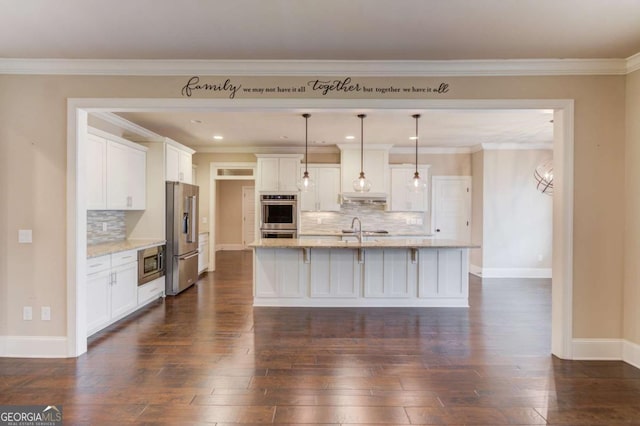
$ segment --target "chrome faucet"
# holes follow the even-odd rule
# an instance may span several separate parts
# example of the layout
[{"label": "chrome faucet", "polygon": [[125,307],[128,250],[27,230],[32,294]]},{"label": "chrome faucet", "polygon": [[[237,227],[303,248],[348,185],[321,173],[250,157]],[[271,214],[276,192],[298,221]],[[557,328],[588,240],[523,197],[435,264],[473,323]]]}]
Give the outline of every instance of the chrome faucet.
[{"label": "chrome faucet", "polygon": [[359,243],[362,243],[363,235],[361,220],[357,216],[352,219],[351,228],[355,233],[355,230],[354,225],[357,220],[358,223],[358,233],[357,235]]}]

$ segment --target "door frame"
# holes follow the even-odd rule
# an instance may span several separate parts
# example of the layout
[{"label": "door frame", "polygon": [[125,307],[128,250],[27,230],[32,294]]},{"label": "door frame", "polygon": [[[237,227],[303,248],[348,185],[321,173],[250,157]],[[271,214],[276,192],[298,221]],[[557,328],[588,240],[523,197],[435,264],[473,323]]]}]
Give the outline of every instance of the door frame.
[{"label": "door frame", "polygon": [[[245,242],[244,238],[246,229],[248,228],[245,221],[245,215],[246,211],[245,207],[251,203],[254,207],[254,222],[251,226],[254,230],[254,239],[255,237],[255,226],[256,218],[255,189],[255,185],[251,186],[242,186],[242,192],[243,196],[242,209],[243,218],[242,225],[242,231],[243,245],[245,250],[249,247]],[[246,201],[245,196],[245,191],[248,191],[249,189],[253,190],[254,195],[250,201]]]},{"label": "door frame", "polygon": [[436,182],[441,181],[439,182],[458,180],[463,181],[467,184],[468,188],[468,196],[466,202],[468,214],[469,214],[468,218],[469,224],[469,233],[472,225],[473,226],[471,214],[472,186],[472,177],[463,175],[449,176],[445,176],[440,175],[436,176],[431,176],[431,204],[430,208],[431,216],[430,224],[431,228],[431,233],[436,237],[435,230],[435,200],[436,202],[435,193],[435,186]]},{"label": "door frame", "polygon": [[333,99],[313,98],[229,99],[137,98],[67,98],[67,263],[67,356],[79,356],[87,350],[86,321],[86,185],[84,177],[86,172],[84,161],[86,143],[83,137],[87,130],[88,112],[201,111],[284,111],[296,112],[316,109],[339,111],[382,109],[392,110],[431,109],[554,109],[554,188],[553,221],[552,333],[551,352],[559,358],[572,359],[573,313],[573,268],[574,126],[574,101],[570,99],[386,99]]},{"label": "door frame", "polygon": [[[216,211],[216,206],[217,182],[220,180],[248,180],[255,181],[256,177],[257,163],[245,162],[210,162],[210,168],[209,191],[209,230],[210,234],[209,247],[209,267],[208,271],[215,271],[216,263],[216,223],[217,218]],[[252,176],[227,176],[218,174],[218,169],[252,169]]]}]

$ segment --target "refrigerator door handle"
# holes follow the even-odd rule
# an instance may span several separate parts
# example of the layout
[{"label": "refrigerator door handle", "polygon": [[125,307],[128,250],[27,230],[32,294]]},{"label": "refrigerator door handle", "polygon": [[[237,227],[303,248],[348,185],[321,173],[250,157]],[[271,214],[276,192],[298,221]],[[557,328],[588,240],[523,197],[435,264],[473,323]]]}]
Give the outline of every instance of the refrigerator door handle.
[{"label": "refrigerator door handle", "polygon": [[196,251],[195,253],[189,255],[183,256],[181,256],[177,259],[182,260],[186,260],[190,259],[199,255],[199,252]]},{"label": "refrigerator door handle", "polygon": [[193,196],[188,197],[189,215],[190,220],[188,222],[188,231],[187,242],[192,243],[197,241],[197,237],[196,232],[197,223],[193,219],[195,214],[196,206],[196,198],[197,197]]}]

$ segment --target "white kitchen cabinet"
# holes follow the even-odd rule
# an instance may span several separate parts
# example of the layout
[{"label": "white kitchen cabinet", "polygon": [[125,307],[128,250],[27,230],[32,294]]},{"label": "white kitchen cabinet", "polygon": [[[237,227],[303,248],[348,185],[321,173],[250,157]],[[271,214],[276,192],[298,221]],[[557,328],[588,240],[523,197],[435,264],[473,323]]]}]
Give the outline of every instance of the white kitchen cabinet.
[{"label": "white kitchen cabinet", "polygon": [[110,321],[110,289],[112,281],[110,255],[89,259],[87,263],[87,309],[86,318],[88,335],[100,329]]},{"label": "white kitchen cabinet", "polygon": [[199,274],[203,272],[208,270],[209,264],[209,234],[206,232],[199,234],[198,246],[199,250],[198,261],[198,272]]},{"label": "white kitchen cabinet", "polygon": [[418,297],[436,300],[443,306],[451,305],[456,306],[468,303],[468,250],[455,248],[440,248],[431,250],[421,250],[418,263],[419,268],[418,283]]},{"label": "white kitchen cabinet", "polygon": [[145,206],[146,182],[146,153],[142,151],[117,143],[107,141],[107,209],[114,210],[144,210]]},{"label": "white kitchen cabinet", "polygon": [[132,250],[93,258],[87,261],[87,334],[91,335],[132,312],[137,306],[137,281],[138,275],[137,250]]},{"label": "white kitchen cabinet", "polygon": [[107,184],[106,153],[106,146],[107,142],[104,138],[89,134],[87,141],[86,161],[87,185],[87,210],[105,209],[107,204]]},{"label": "white kitchen cabinet", "polygon": [[87,209],[92,210],[144,210],[146,205],[146,148],[132,142],[92,129],[92,132],[99,132],[99,135],[89,134],[86,157],[87,183]]},{"label": "white kitchen cabinet", "polygon": [[310,271],[310,297],[315,298],[355,298],[360,296],[361,267],[357,260],[357,250],[334,249],[315,249],[311,250],[309,263]]},{"label": "white kitchen cabinet", "polygon": [[[389,191],[389,165],[388,167],[390,145],[376,145],[375,148],[371,147],[369,148],[365,147],[364,152],[363,170],[367,179],[371,181],[372,186],[369,192],[386,193]],[[353,184],[353,180],[358,178],[361,170],[361,160],[360,147],[353,145],[338,145],[341,151],[341,192],[354,192]]]},{"label": "white kitchen cabinet", "polygon": [[170,143],[165,143],[166,153],[166,181],[174,181],[188,183],[192,183],[193,172],[192,163],[192,151],[180,148]]},{"label": "white kitchen cabinet", "polygon": [[[320,165],[308,166],[309,175],[315,184],[313,190],[306,192],[301,192],[300,196],[301,202],[301,211],[340,211],[340,203],[339,199],[340,193],[340,169],[339,165],[330,165],[326,166]],[[299,173],[300,177],[303,175],[305,168],[301,167]]]},{"label": "white kitchen cabinet", "polygon": [[137,298],[137,306],[140,307],[150,302],[163,296],[165,289],[165,281],[166,277],[162,276],[150,282],[144,284],[138,287]]},{"label": "white kitchen cabinet", "polygon": [[257,155],[257,174],[258,178],[257,185],[259,191],[280,191],[293,192],[298,191],[297,182],[302,176],[298,176],[300,163],[302,156],[297,154],[289,155],[275,155],[265,154],[263,155]]},{"label": "white kitchen cabinet", "polygon": [[[390,211],[400,211],[423,212],[428,211],[428,203],[429,197],[428,186],[421,192],[415,192],[410,190],[410,184],[415,172],[415,166],[394,166],[390,166],[391,178],[391,189],[390,191],[391,205]],[[428,179],[429,174],[429,166],[420,166],[418,169],[422,179]]]},{"label": "white kitchen cabinet", "polygon": [[305,269],[302,259],[302,250],[278,249],[257,249],[254,251],[260,253],[253,256],[256,270],[256,276],[261,278],[255,282],[255,296],[265,298],[295,298],[303,296],[307,280],[305,274]]},{"label": "white kitchen cabinet", "polygon": [[415,297],[416,293],[416,285],[418,272],[417,263],[412,260],[411,255],[412,251],[410,249],[398,248],[391,248],[387,249],[369,250],[365,251],[364,270],[364,297],[370,297],[393,298],[404,298]]}]

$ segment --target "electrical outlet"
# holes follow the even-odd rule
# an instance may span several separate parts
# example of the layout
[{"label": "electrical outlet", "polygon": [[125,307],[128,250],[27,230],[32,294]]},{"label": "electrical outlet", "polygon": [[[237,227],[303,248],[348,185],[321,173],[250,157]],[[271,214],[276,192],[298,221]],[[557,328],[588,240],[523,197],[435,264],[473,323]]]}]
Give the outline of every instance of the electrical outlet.
[{"label": "electrical outlet", "polygon": [[42,306],[41,309],[41,320],[46,321],[50,321],[51,319],[51,307],[47,306]]},{"label": "electrical outlet", "polygon": [[103,232],[107,232],[108,228],[108,226],[107,222],[103,222],[102,225],[102,230]]},{"label": "electrical outlet", "polygon": [[18,232],[18,242],[21,243],[32,243],[32,230],[30,229],[20,229]]},{"label": "electrical outlet", "polygon": [[543,256],[542,254],[538,254],[538,262],[542,262],[543,260]]},{"label": "electrical outlet", "polygon": [[23,320],[28,321],[32,320],[33,318],[32,306],[24,306],[23,309]]}]

